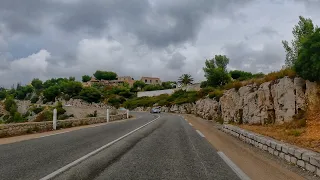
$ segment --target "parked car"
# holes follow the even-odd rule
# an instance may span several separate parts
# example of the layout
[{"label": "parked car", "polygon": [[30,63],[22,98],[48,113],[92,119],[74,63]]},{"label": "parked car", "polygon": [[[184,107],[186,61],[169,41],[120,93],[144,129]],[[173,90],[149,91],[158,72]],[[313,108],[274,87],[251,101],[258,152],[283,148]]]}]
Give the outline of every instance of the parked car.
[{"label": "parked car", "polygon": [[150,113],[160,113],[161,112],[161,108],[159,107],[153,107],[150,111]]}]

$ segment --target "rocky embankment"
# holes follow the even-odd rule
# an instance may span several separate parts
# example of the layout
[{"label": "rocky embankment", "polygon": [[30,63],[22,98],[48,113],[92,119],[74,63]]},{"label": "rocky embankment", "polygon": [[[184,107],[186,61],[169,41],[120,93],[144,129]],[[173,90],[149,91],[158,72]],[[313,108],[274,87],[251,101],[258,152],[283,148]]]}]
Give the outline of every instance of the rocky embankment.
[{"label": "rocky embankment", "polygon": [[[316,83],[306,81],[298,77],[292,79],[287,77],[273,81],[264,83],[260,85],[254,84],[243,86],[237,90],[235,89],[226,90],[220,100],[210,99],[208,98],[199,100],[195,103],[191,103],[179,105],[174,105],[170,107],[162,107],[162,112],[187,113],[194,114],[206,119],[213,120],[218,120],[218,118],[222,118],[224,122],[240,122],[251,124],[265,124],[289,122],[289,121],[293,120],[294,115],[305,112],[309,102],[314,101],[314,97],[317,93],[317,87]],[[139,107],[134,110],[137,111],[147,111],[151,108],[145,108]]]}]

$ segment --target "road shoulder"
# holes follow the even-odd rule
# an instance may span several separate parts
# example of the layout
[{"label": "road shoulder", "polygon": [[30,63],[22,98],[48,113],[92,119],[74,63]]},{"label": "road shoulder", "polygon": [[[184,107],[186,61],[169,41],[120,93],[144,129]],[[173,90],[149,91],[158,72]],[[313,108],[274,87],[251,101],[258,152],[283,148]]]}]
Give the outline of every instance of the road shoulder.
[{"label": "road shoulder", "polygon": [[196,129],[203,133],[207,140],[219,151],[223,152],[227,156],[245,173],[252,179],[262,179],[278,180],[295,179],[299,180],[306,179],[316,179],[316,178],[300,169],[281,161],[262,151],[242,142],[237,139],[222,132],[218,130],[214,123],[195,116],[187,114],[182,116]]}]

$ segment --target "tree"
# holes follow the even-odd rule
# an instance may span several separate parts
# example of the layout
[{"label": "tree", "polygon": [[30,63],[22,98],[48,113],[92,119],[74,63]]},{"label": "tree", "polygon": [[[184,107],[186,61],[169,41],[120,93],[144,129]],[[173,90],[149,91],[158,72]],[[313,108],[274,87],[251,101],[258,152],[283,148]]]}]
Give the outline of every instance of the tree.
[{"label": "tree", "polygon": [[315,28],[311,19],[302,17],[303,16],[299,16],[299,21],[297,25],[295,25],[292,31],[294,39],[291,42],[291,48],[289,45],[288,41],[284,40],[285,41],[282,41],[283,46],[286,52],[286,60],[285,62],[286,66],[291,67],[292,67],[294,63],[298,58],[298,54],[301,47],[301,45],[302,41],[314,32],[315,32]]},{"label": "tree", "polygon": [[221,86],[227,84],[230,80],[231,79],[229,74],[228,73],[226,68],[228,63],[229,63],[229,59],[225,56],[220,55],[216,55],[215,58],[208,60],[205,61],[205,67],[203,68],[205,75],[205,76],[207,79],[207,86],[214,86],[212,87]]},{"label": "tree", "polygon": [[98,70],[94,73],[94,77],[99,80],[116,80],[117,78],[117,74],[114,72],[108,71],[104,71]]},{"label": "tree", "polygon": [[16,106],[16,104],[13,97],[12,96],[8,96],[5,101],[4,103],[5,107],[6,110],[10,112],[12,106]]},{"label": "tree", "polygon": [[63,82],[60,87],[61,87],[61,91],[65,94],[69,95],[71,97],[78,96],[82,89],[82,84],[79,82],[73,81],[69,81],[67,82]]},{"label": "tree", "polygon": [[229,58],[228,58],[224,55],[215,55],[215,60],[217,67],[222,69],[225,70],[226,70],[227,66],[229,63]]},{"label": "tree", "polygon": [[133,85],[133,87],[139,89],[143,89],[146,85],[144,82],[140,81],[135,81]]},{"label": "tree", "polygon": [[294,68],[297,74],[301,77],[307,80],[314,81],[320,81],[320,33],[320,29],[318,28],[317,28],[314,33],[307,38],[301,43],[301,47],[299,51],[299,55],[297,61],[294,62]]},{"label": "tree", "polygon": [[43,83],[40,79],[36,78],[32,80],[31,85],[37,90],[38,90],[42,89],[43,85]]},{"label": "tree", "polygon": [[82,99],[90,103],[94,102],[96,103],[100,102],[101,97],[101,93],[96,88],[90,87],[86,87],[85,89],[84,87],[80,93],[81,100]]},{"label": "tree", "polygon": [[91,80],[91,77],[89,75],[85,75],[83,76],[82,77],[82,82],[87,82]]},{"label": "tree", "polygon": [[56,97],[60,94],[60,87],[58,85],[54,85],[52,86],[51,86],[45,90],[44,90],[43,94],[44,98],[48,101],[50,101],[54,102]]},{"label": "tree", "polygon": [[75,77],[71,77],[73,76],[69,77],[69,81],[75,81]]},{"label": "tree", "polygon": [[164,89],[171,89],[176,87],[176,82],[168,81],[166,82],[162,82],[162,84],[161,84]]},{"label": "tree", "polygon": [[28,94],[32,93],[33,91],[33,86],[29,85],[25,86],[18,86],[20,87],[16,90],[15,95],[15,97],[20,100],[24,100]]},{"label": "tree", "polygon": [[232,78],[236,80],[240,80],[240,81],[249,79],[253,78],[253,74],[251,72],[247,72],[238,70],[234,70],[229,72]]},{"label": "tree", "polygon": [[2,100],[6,98],[7,94],[6,89],[4,88],[0,88],[0,100]]},{"label": "tree", "polygon": [[190,74],[184,74],[180,76],[178,80],[178,83],[185,85],[187,85],[192,84],[193,80],[193,79]]}]

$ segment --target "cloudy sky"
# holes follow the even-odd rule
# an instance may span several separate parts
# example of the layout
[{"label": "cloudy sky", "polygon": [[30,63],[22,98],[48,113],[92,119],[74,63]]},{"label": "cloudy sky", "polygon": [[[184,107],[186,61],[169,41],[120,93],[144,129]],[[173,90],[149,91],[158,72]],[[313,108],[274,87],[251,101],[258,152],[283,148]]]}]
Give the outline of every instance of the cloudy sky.
[{"label": "cloudy sky", "polygon": [[97,69],[117,72],[120,75],[130,75],[136,79],[142,76],[157,76],[164,80],[176,80],[182,73],[190,73],[196,81],[204,80],[202,68],[206,58],[211,58],[216,54],[226,54],[230,59],[229,69],[239,69],[254,72],[268,72],[280,69],[284,62],[285,54],[280,40],[290,40],[292,27],[297,23],[299,15],[311,18],[315,24],[320,25],[320,1],[316,0],[89,0],[0,0],[0,86],[7,87],[18,82],[28,83],[35,77],[45,80],[52,77],[65,77],[74,76],[79,80],[84,73],[91,75]]}]

